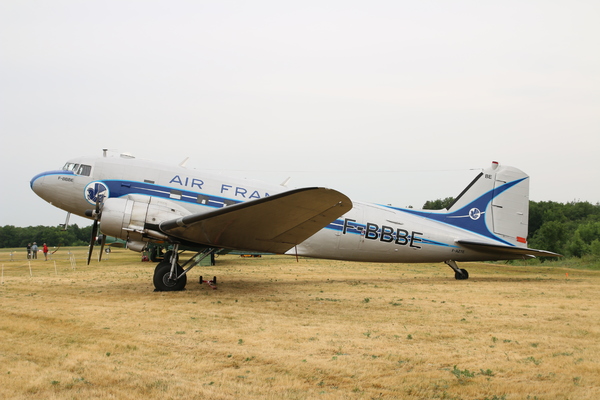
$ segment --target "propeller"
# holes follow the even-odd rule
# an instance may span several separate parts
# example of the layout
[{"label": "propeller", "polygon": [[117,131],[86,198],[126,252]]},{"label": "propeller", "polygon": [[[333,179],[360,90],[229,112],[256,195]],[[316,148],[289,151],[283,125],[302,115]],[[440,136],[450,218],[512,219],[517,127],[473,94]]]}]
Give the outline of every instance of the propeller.
[{"label": "propeller", "polygon": [[98,259],[99,263],[102,259],[102,256],[104,252],[104,249],[106,241],[106,235],[102,234],[101,245],[100,251]]},{"label": "propeller", "polygon": [[[101,216],[101,210],[103,195],[100,194],[96,196],[96,202],[94,210],[86,210],[85,215],[89,217],[93,217],[94,221],[93,223],[91,237],[87,262],[89,266],[91,258],[98,231],[98,227]],[[105,238],[103,236],[102,249],[104,246],[104,242]]]}]

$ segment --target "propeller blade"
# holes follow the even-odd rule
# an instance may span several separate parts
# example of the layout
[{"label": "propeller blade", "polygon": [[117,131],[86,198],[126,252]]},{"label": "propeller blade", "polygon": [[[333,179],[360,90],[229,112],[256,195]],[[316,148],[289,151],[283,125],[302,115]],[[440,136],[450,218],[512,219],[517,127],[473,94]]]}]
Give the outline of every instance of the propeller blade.
[{"label": "propeller blade", "polygon": [[88,258],[87,261],[87,265],[89,265],[91,259],[94,246],[94,242],[96,241],[96,237],[98,229],[98,221],[94,220],[89,248]]},{"label": "propeller blade", "polygon": [[101,203],[103,199],[103,196],[99,194],[99,195],[96,196],[95,209],[96,215],[99,215],[101,206]]},{"label": "propeller blade", "polygon": [[[93,215],[94,221],[92,229],[92,234],[91,236],[89,250],[87,263],[89,266],[91,259],[94,245],[98,231],[98,225],[101,218],[101,209],[103,198],[102,194],[96,197],[95,208],[95,213],[91,215]],[[86,211],[86,215],[88,215],[88,211]],[[99,259],[102,257],[100,253]],[[104,244],[103,242],[102,246],[103,248]]]},{"label": "propeller blade", "polygon": [[101,244],[100,251],[98,259],[99,263],[101,261],[103,253],[104,253],[104,249],[106,241],[106,235],[102,234]]}]

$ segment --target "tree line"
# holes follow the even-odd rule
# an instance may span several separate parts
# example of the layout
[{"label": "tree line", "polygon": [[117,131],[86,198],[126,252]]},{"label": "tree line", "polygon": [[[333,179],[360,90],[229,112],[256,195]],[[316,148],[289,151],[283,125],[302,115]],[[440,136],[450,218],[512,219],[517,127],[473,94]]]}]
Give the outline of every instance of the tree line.
[{"label": "tree line", "polygon": [[[534,202],[530,200],[529,215],[529,225],[528,244],[530,248],[542,249],[562,254],[568,257],[582,257],[588,255],[600,256],[600,203],[594,204],[583,202],[560,203],[549,201]],[[72,246],[87,245],[90,241],[92,226],[80,228],[75,224],[65,230],[61,227],[33,226],[21,228],[9,225],[0,227],[0,248],[12,248],[25,247],[29,243],[46,243],[50,246]],[[422,208],[432,210],[446,208],[453,202],[454,198],[449,198],[427,201]]]},{"label": "tree line", "polygon": [[0,227],[0,248],[14,248],[25,247],[29,244],[36,242],[40,247],[42,243],[47,243],[49,247],[68,246],[79,246],[89,244],[92,231],[92,225],[81,228],[76,224],[72,224],[66,230],[61,226],[52,227],[44,226],[17,227],[10,225]]},{"label": "tree line", "polygon": [[568,257],[582,257],[586,255],[593,255],[600,258],[600,203],[594,205],[588,202],[572,202],[564,204],[550,201],[530,202],[529,219],[529,247],[542,249],[562,254]]}]

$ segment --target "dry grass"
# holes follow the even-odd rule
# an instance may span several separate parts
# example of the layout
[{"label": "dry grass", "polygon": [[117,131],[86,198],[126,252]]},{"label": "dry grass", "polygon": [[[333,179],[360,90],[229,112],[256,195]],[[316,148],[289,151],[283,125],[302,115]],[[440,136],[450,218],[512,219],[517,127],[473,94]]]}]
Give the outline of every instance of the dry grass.
[{"label": "dry grass", "polygon": [[[600,284],[600,272],[532,266],[522,267],[474,263],[466,264],[472,279],[455,282],[452,271],[444,265],[419,264],[399,265],[353,263],[272,256],[246,260],[232,255],[219,257],[216,267],[198,267],[191,271],[186,292],[154,293],[151,281],[154,265],[140,262],[140,255],[124,250],[113,251],[109,260],[84,266],[86,248],[74,249],[79,264],[72,270],[64,248],[54,255],[54,261],[32,261],[30,270],[21,250],[11,263],[8,250],[0,251],[0,263],[4,265],[0,297],[0,398],[27,399],[105,398],[130,399],[227,399],[242,398],[279,399],[436,399],[600,399],[600,312],[597,303]],[[219,278],[219,290],[196,284],[200,275]]]}]

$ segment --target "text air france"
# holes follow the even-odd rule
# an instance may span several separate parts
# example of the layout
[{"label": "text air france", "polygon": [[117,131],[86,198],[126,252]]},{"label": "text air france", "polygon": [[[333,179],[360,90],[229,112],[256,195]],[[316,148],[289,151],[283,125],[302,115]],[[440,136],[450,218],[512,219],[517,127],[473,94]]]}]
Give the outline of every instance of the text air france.
[{"label": "text air france", "polygon": [[[269,197],[268,193],[240,186],[236,186],[222,183],[219,188],[221,194],[244,199],[258,199],[264,197]],[[171,184],[175,184],[192,189],[204,190],[205,182],[200,179],[176,175],[168,182]]]}]

